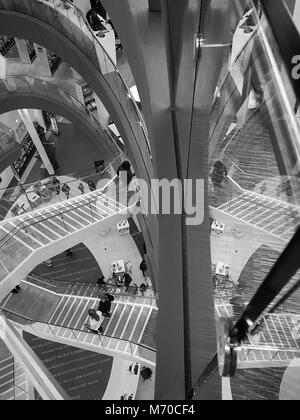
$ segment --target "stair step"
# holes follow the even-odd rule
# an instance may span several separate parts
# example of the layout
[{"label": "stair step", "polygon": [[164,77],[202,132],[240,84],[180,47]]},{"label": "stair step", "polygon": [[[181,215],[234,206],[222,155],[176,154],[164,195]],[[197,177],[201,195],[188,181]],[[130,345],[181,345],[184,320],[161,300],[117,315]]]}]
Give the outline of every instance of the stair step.
[{"label": "stair step", "polygon": [[111,320],[109,325],[107,329],[104,331],[105,335],[112,336],[120,316],[122,312],[125,307],[125,305],[121,303],[119,303],[115,310],[113,312]]},{"label": "stair step", "polygon": [[137,343],[138,343],[139,340],[142,332],[145,327],[145,324],[151,309],[147,307],[143,307],[142,311],[137,324],[135,328],[134,332],[130,340],[131,341]]}]

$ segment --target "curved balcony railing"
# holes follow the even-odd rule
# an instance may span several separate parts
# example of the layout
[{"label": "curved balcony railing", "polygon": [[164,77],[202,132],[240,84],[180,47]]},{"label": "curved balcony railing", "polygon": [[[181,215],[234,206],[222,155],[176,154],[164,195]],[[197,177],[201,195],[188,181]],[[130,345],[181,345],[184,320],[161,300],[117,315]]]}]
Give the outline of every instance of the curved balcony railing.
[{"label": "curved balcony railing", "polygon": [[93,190],[102,188],[109,179],[113,178],[122,160],[120,155],[110,162],[104,163],[99,168],[98,172],[95,172],[95,167],[54,177],[49,177],[33,183],[27,183],[21,184],[14,188],[10,188],[0,189],[0,221],[9,219],[25,213],[29,213],[51,204],[62,202],[67,200],[67,195],[71,198],[79,196]]},{"label": "curved balcony railing", "polygon": [[12,10],[35,17],[46,23],[60,32],[70,39],[93,64],[99,70],[99,74],[119,104],[129,125],[138,150],[147,172],[152,165],[151,160],[151,153],[146,126],[135,101],[120,72],[90,27],[86,19],[79,8],[69,1],[65,2],[57,0],[36,0],[28,2],[22,2],[14,0],[6,1],[0,1],[0,8],[6,10]]},{"label": "curved balcony railing", "polygon": [[[47,334],[57,338],[59,329],[64,329],[70,331],[71,335],[70,338],[70,342],[77,342],[81,344],[85,343],[79,338],[83,336],[95,337],[95,335],[87,330],[87,329],[83,324],[82,329],[71,328],[61,324],[53,324],[46,322],[41,322],[24,316],[12,311],[1,308],[2,313],[10,320],[20,325],[25,325],[28,332],[31,330],[32,334],[39,336],[43,332],[47,331]],[[106,335],[104,330],[103,334],[97,336],[99,342],[97,343],[99,348],[110,350],[111,352],[115,351],[113,349],[118,347],[119,343],[123,343],[125,348],[127,349],[126,354],[135,357],[143,359],[153,364],[156,364],[156,349],[150,347],[146,345],[128,340],[121,337]],[[108,346],[109,343],[114,343],[113,348]]]},{"label": "curved balcony railing", "polygon": [[[30,266],[31,257],[40,250],[71,237],[75,234],[81,232],[87,228],[106,220],[111,220],[112,225],[118,223],[118,220],[122,221],[130,211],[129,204],[120,204],[117,196],[123,194],[125,199],[130,200],[134,194],[128,192],[127,188],[120,188],[116,191],[111,191],[107,192],[109,185],[113,185],[113,179],[104,188],[43,208],[38,211],[27,213],[21,215],[3,222],[0,227],[0,257],[1,263],[0,280],[0,284],[8,277],[12,277],[27,262]],[[132,209],[136,206],[136,202],[132,205]],[[34,268],[33,264],[29,270],[29,272]],[[45,261],[45,256],[41,261]],[[135,201],[134,197],[131,201]]]},{"label": "curved balcony railing", "polygon": [[12,95],[16,93],[23,94],[21,93],[36,95],[43,97],[47,97],[52,100],[56,100],[76,110],[82,117],[86,121],[90,124],[91,128],[95,130],[95,136],[99,135],[103,140],[104,144],[103,144],[107,151],[108,155],[113,157],[120,152],[119,151],[114,139],[109,129],[104,128],[98,120],[88,108],[76,98],[71,95],[59,86],[45,80],[34,77],[19,75],[7,75],[3,76],[0,76],[0,98],[8,95]]}]

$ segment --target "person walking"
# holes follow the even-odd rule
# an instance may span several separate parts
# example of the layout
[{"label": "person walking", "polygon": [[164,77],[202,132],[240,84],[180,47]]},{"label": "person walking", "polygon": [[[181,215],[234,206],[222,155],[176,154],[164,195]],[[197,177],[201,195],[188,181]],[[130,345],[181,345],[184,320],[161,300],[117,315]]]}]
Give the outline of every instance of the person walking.
[{"label": "person walking", "polygon": [[97,334],[98,335],[103,333],[102,323],[104,319],[104,318],[101,312],[93,309],[90,309],[88,312],[89,317],[88,319],[89,325],[88,323],[87,327],[93,334]]},{"label": "person walking", "polygon": [[98,309],[102,314],[105,317],[111,318],[111,307],[113,300],[114,302],[114,297],[111,295],[102,291],[99,294],[100,300],[99,304]]}]

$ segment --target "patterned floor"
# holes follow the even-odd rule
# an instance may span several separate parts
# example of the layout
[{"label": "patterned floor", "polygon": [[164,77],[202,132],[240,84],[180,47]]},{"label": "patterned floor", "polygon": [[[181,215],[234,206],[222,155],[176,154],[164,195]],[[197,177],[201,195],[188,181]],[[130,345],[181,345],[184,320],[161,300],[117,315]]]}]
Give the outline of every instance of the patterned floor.
[{"label": "patterned floor", "polygon": [[73,255],[69,257],[64,253],[57,256],[52,259],[53,267],[49,268],[44,262],[34,269],[34,273],[44,276],[51,280],[67,282],[69,281],[89,283],[96,283],[98,279],[102,276],[101,270],[91,252],[82,243],[72,249]]},{"label": "patterned floor", "polygon": [[101,400],[107,387],[111,371],[113,358],[103,355],[98,354],[44,340],[38,338],[24,332],[24,338],[71,398],[74,400]]}]

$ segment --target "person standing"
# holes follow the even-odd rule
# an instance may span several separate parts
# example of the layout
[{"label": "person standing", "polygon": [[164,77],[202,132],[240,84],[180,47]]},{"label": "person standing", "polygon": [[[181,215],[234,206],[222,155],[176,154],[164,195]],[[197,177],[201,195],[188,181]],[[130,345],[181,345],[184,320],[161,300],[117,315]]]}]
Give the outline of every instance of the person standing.
[{"label": "person standing", "polygon": [[145,261],[146,260],[143,260],[140,265],[140,269],[142,272],[144,278],[146,277],[147,269],[147,265]]},{"label": "person standing", "polygon": [[70,186],[69,188],[68,184],[65,183],[62,187],[62,192],[66,195],[67,199],[69,199],[70,193]]},{"label": "person standing", "polygon": [[88,183],[89,188],[91,192],[96,191],[96,187],[95,183],[91,180],[89,180]]},{"label": "person standing", "polygon": [[61,194],[60,193],[60,181],[55,177],[53,177],[52,182],[57,195]]},{"label": "person standing", "polygon": [[125,291],[126,293],[129,289],[130,285],[132,281],[132,280],[131,276],[127,273],[125,273],[122,278],[122,281],[124,281]]},{"label": "person standing", "polygon": [[85,192],[83,183],[82,182],[78,185],[78,189],[81,193],[82,196]]},{"label": "person standing", "polygon": [[102,314],[105,317],[111,318],[111,307],[113,300],[114,302],[114,297],[111,295],[102,291],[101,291],[99,295],[100,299],[98,309]]}]

